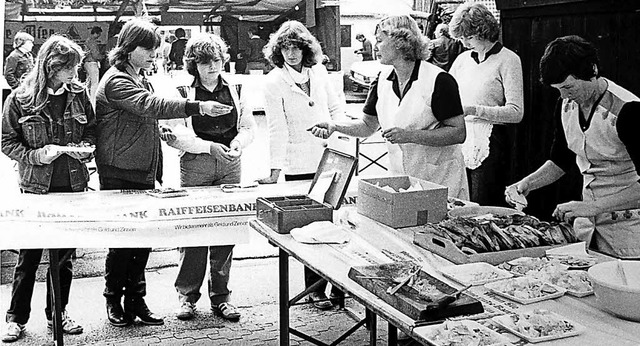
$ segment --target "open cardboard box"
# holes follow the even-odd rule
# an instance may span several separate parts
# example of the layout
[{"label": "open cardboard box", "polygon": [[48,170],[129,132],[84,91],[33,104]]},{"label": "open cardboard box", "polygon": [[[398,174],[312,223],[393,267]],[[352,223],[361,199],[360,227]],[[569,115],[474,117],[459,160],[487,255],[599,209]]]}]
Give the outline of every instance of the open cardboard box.
[{"label": "open cardboard box", "polygon": [[332,149],[326,148],[309,190],[312,194],[316,185],[328,183],[322,180],[322,177],[331,176],[331,181],[321,202],[313,199],[307,195],[298,195],[279,197],[259,197],[256,201],[256,207],[257,219],[279,233],[286,234],[295,228],[304,226],[316,221],[333,221],[333,210],[339,208],[357,166],[357,158]]},{"label": "open cardboard box", "polygon": [[[447,198],[448,188],[425,180],[404,175],[398,176],[371,178],[360,178],[358,186],[357,212],[393,228],[408,227],[438,222],[445,218],[447,214]],[[423,190],[396,192],[400,189],[408,189],[413,185],[419,185]],[[395,192],[390,192],[381,187],[390,186]]]}]

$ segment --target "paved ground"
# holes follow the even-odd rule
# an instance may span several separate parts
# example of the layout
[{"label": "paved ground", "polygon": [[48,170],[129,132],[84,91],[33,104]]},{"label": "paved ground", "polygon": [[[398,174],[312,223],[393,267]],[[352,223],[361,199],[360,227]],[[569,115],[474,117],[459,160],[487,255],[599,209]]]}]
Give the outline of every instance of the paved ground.
[{"label": "paved ground", "polygon": [[[74,278],[68,310],[72,317],[84,327],[84,334],[65,337],[65,345],[274,345],[278,344],[277,257],[270,258],[235,260],[230,285],[233,291],[232,301],[241,309],[243,315],[240,321],[236,323],[225,321],[210,312],[207,299],[203,297],[197,304],[198,314],[194,320],[184,322],[176,319],[177,297],[173,284],[177,270],[175,263],[154,270],[152,264],[147,272],[148,292],[146,300],[151,310],[165,317],[165,326],[146,326],[138,324],[125,328],[112,327],[107,321],[102,293],[104,282],[103,277]],[[329,343],[349,328],[355,321],[344,309],[321,312],[306,304],[293,307],[291,311],[291,325],[319,339]],[[27,327],[26,338],[12,345],[42,345],[50,342],[51,334],[47,328],[44,313],[45,282],[37,282],[32,302],[32,315]],[[292,259],[290,263],[291,273],[290,289],[292,296],[303,289],[303,267]],[[368,340],[368,331],[362,328],[345,340],[344,345],[366,345]],[[3,314],[9,304],[11,284],[3,284],[0,288],[0,310]],[[176,251],[153,252],[154,263],[168,262]],[[386,323],[380,320],[378,344],[386,344]],[[359,315],[363,314],[362,306],[348,299],[347,307]],[[291,345],[310,344],[292,335]],[[12,271],[10,267],[3,265],[3,271]]]}]

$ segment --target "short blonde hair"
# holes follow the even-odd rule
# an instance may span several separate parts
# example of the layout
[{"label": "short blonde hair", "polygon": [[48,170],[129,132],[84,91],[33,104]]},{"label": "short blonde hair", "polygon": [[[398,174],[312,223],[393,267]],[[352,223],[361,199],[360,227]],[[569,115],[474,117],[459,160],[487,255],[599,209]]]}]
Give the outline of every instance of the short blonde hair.
[{"label": "short blonde hair", "polygon": [[421,32],[416,21],[408,15],[395,15],[383,18],[376,26],[376,35],[380,32],[384,33],[390,37],[394,42],[395,48],[400,51],[405,59],[414,61],[426,58],[426,53],[427,41]]},{"label": "short blonde hair", "polygon": [[30,41],[32,42],[34,41],[34,37],[28,33],[20,31],[14,36],[13,45],[14,48],[17,48],[23,45],[26,41]]}]

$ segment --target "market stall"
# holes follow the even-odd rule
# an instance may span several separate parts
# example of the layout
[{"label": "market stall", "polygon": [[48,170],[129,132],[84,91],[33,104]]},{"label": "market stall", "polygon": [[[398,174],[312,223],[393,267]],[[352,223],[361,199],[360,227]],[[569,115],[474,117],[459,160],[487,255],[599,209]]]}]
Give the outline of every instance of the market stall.
[{"label": "market stall", "polygon": [[[258,220],[249,221],[250,226],[280,248],[280,345],[289,345],[289,333],[300,336],[297,331],[291,331],[288,318],[288,307],[295,299],[289,302],[288,281],[288,256],[293,257],[320,274],[324,278],[346,292],[372,313],[389,322],[389,344],[395,342],[395,329],[400,329],[422,344],[433,345],[435,331],[443,325],[441,320],[433,324],[419,322],[398,310],[398,306],[391,304],[350,278],[350,268],[371,265],[379,265],[405,261],[417,263],[423,272],[457,289],[464,286],[439,271],[455,264],[413,244],[414,234],[424,227],[391,228],[353,211],[348,217],[352,226],[347,230],[349,240],[342,244],[303,244],[289,234],[279,234]],[[597,308],[596,297],[592,295],[582,296],[565,295],[525,305],[500,296],[485,286],[477,285],[468,289],[465,294],[482,302],[485,312],[474,316],[454,318],[450,320],[473,321],[464,323],[477,323],[507,339],[510,344],[523,345],[529,342],[508,332],[496,322],[495,316],[506,316],[522,310],[546,309],[580,325],[579,332],[563,338],[554,338],[546,344],[553,345],[638,345],[640,337],[637,333],[638,323],[618,318]],[[371,329],[371,344],[375,344],[376,332]],[[600,261],[607,258],[598,256]]]}]

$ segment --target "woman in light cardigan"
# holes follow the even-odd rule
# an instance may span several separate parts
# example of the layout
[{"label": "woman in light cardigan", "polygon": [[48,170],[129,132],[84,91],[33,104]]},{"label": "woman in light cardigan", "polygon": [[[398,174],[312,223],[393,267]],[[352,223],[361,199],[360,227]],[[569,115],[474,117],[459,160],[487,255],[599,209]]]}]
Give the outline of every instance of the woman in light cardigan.
[{"label": "woman in light cardigan", "polygon": [[503,193],[506,185],[506,174],[509,163],[508,151],[510,146],[506,124],[520,123],[523,116],[523,79],[521,61],[517,54],[503,46],[498,40],[499,32],[499,24],[492,14],[484,5],[477,3],[466,3],[459,6],[453,16],[449,25],[451,34],[456,38],[461,39],[464,46],[469,49],[458,56],[454,62],[449,72],[457,81],[464,111],[467,134],[465,142],[462,147],[467,171],[471,201],[484,205],[505,205]]},{"label": "woman in light cardigan", "polygon": [[[286,181],[312,179],[316,171],[324,150],[327,145],[326,140],[314,137],[307,129],[319,121],[326,121],[343,116],[345,105],[336,89],[330,83],[328,73],[321,63],[323,55],[319,42],[299,21],[289,21],[284,23],[272,37],[264,49],[265,56],[276,67],[267,76],[268,80],[265,85],[266,114],[269,130],[270,158],[271,175],[258,181],[263,184],[277,183],[282,170]],[[326,281],[314,291],[309,294],[308,300],[320,309],[332,308],[332,304],[325,295]],[[307,288],[322,278],[309,269],[305,267],[305,282]],[[331,296],[341,296],[343,293],[333,288]]]}]

